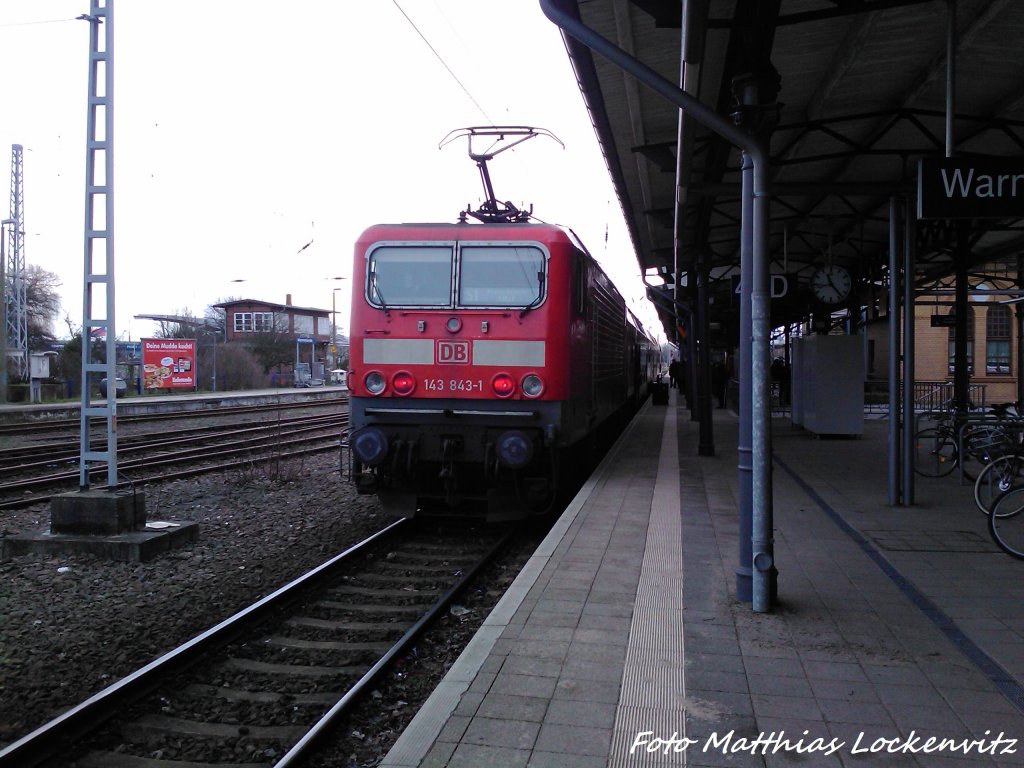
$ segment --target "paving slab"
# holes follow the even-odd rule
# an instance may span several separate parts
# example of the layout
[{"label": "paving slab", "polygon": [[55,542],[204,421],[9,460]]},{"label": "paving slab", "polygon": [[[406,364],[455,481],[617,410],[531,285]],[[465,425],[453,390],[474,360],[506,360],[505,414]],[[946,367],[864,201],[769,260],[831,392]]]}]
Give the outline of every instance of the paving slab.
[{"label": "paving slab", "polygon": [[918,481],[912,507],[890,507],[886,499],[886,422],[868,419],[860,439],[819,440],[781,418],[773,418],[773,524],[779,600],[770,613],[757,613],[735,596],[739,530],[735,414],[715,410],[715,456],[697,456],[698,429],[672,389],[669,408],[646,406],[569,508],[481,630],[475,649],[464,654],[380,766],[758,766],[1024,766],[1024,630],[1022,566],[989,542],[985,517],[974,508],[970,489],[953,478]]}]

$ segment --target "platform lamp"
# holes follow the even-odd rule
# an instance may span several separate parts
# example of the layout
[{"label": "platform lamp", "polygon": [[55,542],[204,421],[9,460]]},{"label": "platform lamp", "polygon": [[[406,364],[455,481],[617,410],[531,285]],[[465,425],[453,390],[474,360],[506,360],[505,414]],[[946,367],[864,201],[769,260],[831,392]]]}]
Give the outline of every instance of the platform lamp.
[{"label": "platform lamp", "polygon": [[0,403],[7,403],[8,374],[7,351],[8,332],[6,290],[6,258],[5,245],[7,237],[6,228],[16,223],[14,219],[0,219]]},{"label": "platform lamp", "polygon": [[[342,289],[341,285],[332,289],[331,331],[330,343],[331,359],[331,370],[334,370],[337,366],[338,357],[337,352],[337,335],[336,312],[336,292]],[[346,280],[346,277],[333,277],[327,279],[337,281]]]},{"label": "platform lamp", "polygon": [[211,326],[204,324],[202,328],[211,341],[212,353],[212,363],[211,392],[217,392],[217,340],[218,330],[215,326]]}]

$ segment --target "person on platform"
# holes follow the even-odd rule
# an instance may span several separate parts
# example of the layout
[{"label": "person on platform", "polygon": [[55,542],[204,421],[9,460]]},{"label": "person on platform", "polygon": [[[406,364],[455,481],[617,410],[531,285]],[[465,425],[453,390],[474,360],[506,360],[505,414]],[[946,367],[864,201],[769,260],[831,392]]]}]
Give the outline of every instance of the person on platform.
[{"label": "person on platform", "polygon": [[712,391],[718,402],[718,408],[722,409],[726,408],[726,372],[724,363],[720,361],[716,361],[712,365],[711,375]]},{"label": "person on platform", "polygon": [[789,366],[783,358],[775,358],[771,364],[770,369],[770,375],[776,392],[778,397],[778,403],[780,407],[784,407],[788,405],[789,400],[790,378],[790,373]]}]

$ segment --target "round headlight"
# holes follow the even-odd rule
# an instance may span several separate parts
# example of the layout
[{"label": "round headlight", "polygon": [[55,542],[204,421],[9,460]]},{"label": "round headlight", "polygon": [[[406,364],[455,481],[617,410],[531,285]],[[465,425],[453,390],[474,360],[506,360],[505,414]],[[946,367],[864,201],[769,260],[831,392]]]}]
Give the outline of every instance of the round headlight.
[{"label": "round headlight", "polygon": [[383,431],[376,427],[365,427],[356,431],[350,438],[351,449],[356,459],[366,466],[373,467],[377,466],[386,458],[388,451],[388,443],[387,438]]},{"label": "round headlight", "polygon": [[522,379],[521,388],[524,396],[531,398],[539,397],[542,393],[544,388],[543,382],[539,376],[535,374],[529,374]]},{"label": "round headlight", "polygon": [[497,455],[502,464],[512,469],[519,469],[528,465],[533,458],[533,442],[526,433],[519,430],[509,430],[500,436],[497,443]]},{"label": "round headlight", "polygon": [[511,396],[515,389],[515,384],[513,379],[508,373],[499,373],[492,379],[492,388],[496,396],[504,398]]},{"label": "round headlight", "polygon": [[446,325],[446,329],[451,333],[456,333],[462,329],[462,322],[460,318],[456,316],[452,316],[447,320]]},{"label": "round headlight", "polygon": [[377,371],[371,371],[366,374],[364,378],[364,384],[368,392],[373,395],[379,395],[385,390],[386,382],[384,375]]},{"label": "round headlight", "polygon": [[392,386],[396,394],[403,396],[409,396],[414,390],[416,385],[416,381],[413,375],[406,371],[399,371],[392,376]]}]

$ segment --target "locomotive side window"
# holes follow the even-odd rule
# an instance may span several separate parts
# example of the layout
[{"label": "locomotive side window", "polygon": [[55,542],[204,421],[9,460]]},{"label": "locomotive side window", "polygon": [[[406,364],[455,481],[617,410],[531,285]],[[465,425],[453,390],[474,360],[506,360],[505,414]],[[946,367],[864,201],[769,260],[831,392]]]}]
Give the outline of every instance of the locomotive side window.
[{"label": "locomotive side window", "polygon": [[453,246],[384,245],[376,248],[371,253],[368,264],[366,294],[370,304],[384,308],[392,306],[451,306]]},{"label": "locomotive side window", "polygon": [[586,288],[587,280],[586,263],[580,254],[575,254],[573,258],[572,272],[573,288],[573,305],[577,314],[583,314],[585,309],[585,304],[587,293]]},{"label": "locomotive side window", "polygon": [[478,246],[474,245],[463,245],[460,251],[460,273],[458,295],[458,305],[469,307],[527,307],[536,306],[543,300],[544,294],[546,262],[544,252],[533,246],[497,245]]}]

